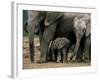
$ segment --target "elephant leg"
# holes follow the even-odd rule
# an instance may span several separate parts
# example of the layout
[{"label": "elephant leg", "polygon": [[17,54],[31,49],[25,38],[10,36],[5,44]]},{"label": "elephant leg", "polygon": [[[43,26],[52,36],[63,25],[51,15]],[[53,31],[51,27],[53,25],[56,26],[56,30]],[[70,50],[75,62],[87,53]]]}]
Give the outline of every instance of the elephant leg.
[{"label": "elephant leg", "polygon": [[81,38],[77,36],[76,39],[76,43],[75,48],[72,55],[71,55],[70,59],[72,60],[75,55],[77,55],[78,50],[80,46],[80,44]]},{"label": "elephant leg", "polygon": [[48,50],[47,54],[48,52],[47,57],[47,61],[52,61],[53,60],[52,55],[53,55],[52,46],[51,47],[52,42],[50,42]]},{"label": "elephant leg", "polygon": [[53,47],[51,47],[52,55],[52,60],[55,61],[56,59],[56,57]]},{"label": "elephant leg", "polygon": [[46,59],[49,46],[50,40],[51,42],[53,38],[56,30],[56,23],[53,24],[45,28],[44,31],[41,43],[41,57],[40,62],[42,63],[46,62]]},{"label": "elephant leg", "polygon": [[91,61],[91,42],[89,45],[89,61]]},{"label": "elephant leg", "polygon": [[[35,18],[38,13],[39,12],[29,11],[28,12],[28,24],[27,29],[29,33],[29,46],[30,54],[30,58],[31,62],[34,62],[34,36],[35,28],[37,25],[36,19]],[[36,14],[36,15],[35,16],[35,14]]]},{"label": "elephant leg", "polygon": [[90,54],[91,54],[89,51],[91,42],[90,44],[89,40],[90,42],[89,37],[87,37],[85,43],[84,51],[83,56],[85,61],[88,62],[90,61],[90,56],[91,58]]},{"label": "elephant leg", "polygon": [[29,38],[29,46],[30,54],[30,58],[31,62],[35,63],[34,62],[34,32],[35,26],[33,26],[33,22],[31,20],[28,25]]},{"label": "elephant leg", "polygon": [[55,61],[56,59],[55,53],[53,51],[52,56],[52,60]]},{"label": "elephant leg", "polygon": [[41,55],[40,62],[42,63],[46,62],[46,54],[48,50],[48,42],[46,42],[46,40],[42,38],[41,44],[40,49],[41,47]]},{"label": "elephant leg", "polygon": [[44,30],[40,29],[42,28],[40,25],[39,30],[39,34],[40,46],[41,44],[41,43],[43,35]]},{"label": "elephant leg", "polygon": [[57,59],[57,63],[60,63],[61,59],[61,49],[58,50]]},{"label": "elephant leg", "polygon": [[30,58],[31,62],[35,63],[34,62],[34,35],[35,34],[31,33],[29,35],[29,44],[30,54]]},{"label": "elephant leg", "polygon": [[80,45],[79,49],[78,49],[76,57],[75,58],[76,63],[77,62],[81,62],[82,60],[83,53],[83,49],[81,45]]},{"label": "elephant leg", "polygon": [[48,51],[47,57],[47,61],[53,61],[52,54],[53,56],[52,52],[51,47]]},{"label": "elephant leg", "polygon": [[80,62],[84,61],[83,60],[83,52],[85,44],[85,42],[86,38],[84,34],[81,40],[79,49],[78,49],[75,61]]},{"label": "elephant leg", "polygon": [[67,53],[66,48],[64,48],[62,49],[63,59],[63,63],[66,63],[67,61],[67,56],[66,51]]}]

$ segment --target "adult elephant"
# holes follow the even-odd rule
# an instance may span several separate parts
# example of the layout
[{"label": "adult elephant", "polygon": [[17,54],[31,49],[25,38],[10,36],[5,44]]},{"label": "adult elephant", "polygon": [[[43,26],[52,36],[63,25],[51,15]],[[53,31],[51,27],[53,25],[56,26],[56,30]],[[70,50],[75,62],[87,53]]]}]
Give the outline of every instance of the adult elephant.
[{"label": "adult elephant", "polygon": [[75,53],[71,56],[71,60],[76,54],[76,57],[78,53],[77,53],[80,46],[80,44],[81,40],[84,35],[88,35],[89,33],[87,32],[89,32],[87,28],[88,26],[87,27],[88,22],[90,24],[89,22],[90,18],[90,14],[88,14],[82,13],[84,14],[78,13],[71,13],[55,12],[47,12],[46,17],[44,23],[44,24],[46,27],[44,30],[43,36],[41,44],[41,60],[39,61],[44,62],[46,62],[47,52],[50,41],[51,41],[55,38],[60,37],[65,37],[69,39],[71,43],[72,44],[76,44],[75,47],[74,51],[72,52]]},{"label": "adult elephant", "polygon": [[[88,36],[91,34],[91,21],[90,21],[91,19],[90,19],[90,14],[82,14],[82,15],[79,15],[74,17],[74,30],[75,30],[75,35],[76,35],[76,46],[75,46],[74,52],[73,52],[74,54],[70,57],[73,58],[76,55],[76,59],[79,59],[80,62],[80,59],[82,59],[83,56],[82,56],[84,51],[84,48],[86,52],[89,50],[89,48],[85,49],[85,46],[92,43],[87,43],[90,39],[88,39]],[[82,51],[81,54],[78,51],[80,51],[79,48],[81,48]],[[79,58],[77,58],[78,56]],[[77,55],[80,55],[80,56]],[[81,58],[79,59],[79,58]],[[81,48],[82,47],[82,48]]]},{"label": "adult elephant", "polygon": [[[46,12],[42,11],[36,11],[30,10],[26,10],[26,11],[22,11],[24,12],[23,16],[23,19],[25,19],[25,16],[27,16],[27,19],[23,21],[24,27],[23,29],[27,32],[28,32],[29,36],[29,46],[30,54],[30,58],[31,62],[35,63],[34,62],[34,33],[39,32],[40,45],[41,43],[42,37],[44,29],[44,20]],[[27,15],[25,15],[24,16],[25,12],[27,12]]]}]

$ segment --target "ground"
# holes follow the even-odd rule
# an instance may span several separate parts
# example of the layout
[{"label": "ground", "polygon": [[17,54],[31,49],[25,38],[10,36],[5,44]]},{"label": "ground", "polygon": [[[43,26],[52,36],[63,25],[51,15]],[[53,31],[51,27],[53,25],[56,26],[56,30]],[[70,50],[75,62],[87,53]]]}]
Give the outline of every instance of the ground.
[{"label": "ground", "polygon": [[72,62],[62,63],[51,62],[43,63],[39,64],[41,63],[37,63],[40,61],[40,47],[38,35],[37,37],[36,35],[34,39],[35,43],[34,41],[35,45],[34,43],[35,47],[35,54],[34,59],[35,57],[35,63],[31,63],[29,53],[29,42],[28,37],[24,37],[23,42],[23,69],[35,69],[48,68],[52,68],[65,67],[77,67],[81,66],[79,67],[86,66],[90,66],[90,63],[81,62],[81,63]]}]

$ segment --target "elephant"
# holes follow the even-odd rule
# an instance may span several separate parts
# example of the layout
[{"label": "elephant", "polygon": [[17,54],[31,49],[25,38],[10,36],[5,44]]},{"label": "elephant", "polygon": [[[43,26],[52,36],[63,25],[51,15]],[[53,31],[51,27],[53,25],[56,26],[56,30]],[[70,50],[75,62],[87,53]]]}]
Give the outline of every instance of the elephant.
[{"label": "elephant", "polygon": [[[80,43],[82,43],[81,41],[83,37],[84,36],[88,36],[90,34],[89,30],[90,32],[90,27],[88,28],[87,29],[88,25],[89,23],[90,25],[90,14],[88,13],[72,13],[68,12],[70,13],[62,12],[47,12],[46,17],[44,23],[45,27],[46,25],[46,29],[44,29],[44,31],[41,46],[41,62],[46,62],[46,60],[47,52],[50,41],[51,41],[55,38],[60,37],[65,37],[70,40],[71,45],[72,44],[75,44],[75,48],[74,49],[72,57],[71,55],[71,60],[75,55],[77,56],[79,56],[75,58],[77,59],[79,57],[82,57],[81,53],[78,53],[78,51],[80,47]],[[81,54],[80,55],[80,56],[77,55]]]},{"label": "elephant", "polygon": [[90,22],[90,16],[87,14],[83,15],[80,15],[75,17],[74,20],[74,26],[76,37],[76,46],[74,50],[74,53],[71,58],[73,58],[74,55],[75,57],[75,53],[77,56],[78,53],[77,52],[80,46],[81,41],[84,35],[85,35],[84,39],[85,38],[86,39],[86,35],[87,37],[90,33],[90,27],[91,29]]},{"label": "elephant", "polygon": [[[39,38],[41,43],[44,28],[44,25],[43,22],[44,24],[43,20],[44,22],[45,12],[38,11],[28,10],[23,10],[23,30],[28,33],[29,40],[29,44],[30,56],[30,60],[33,64],[34,62],[34,41],[33,37],[34,39],[34,34],[37,33],[39,34]],[[28,18],[25,18],[26,17]]]},{"label": "elephant", "polygon": [[[55,60],[55,53],[54,53],[54,50],[57,50],[57,61],[59,63],[61,61],[61,57],[63,56],[63,63],[67,62],[67,54],[70,46],[70,41],[67,38],[64,38],[64,37],[58,37],[58,38],[56,38],[54,41],[52,41],[52,43],[51,43],[52,57]],[[61,56],[61,55],[63,55]]]}]

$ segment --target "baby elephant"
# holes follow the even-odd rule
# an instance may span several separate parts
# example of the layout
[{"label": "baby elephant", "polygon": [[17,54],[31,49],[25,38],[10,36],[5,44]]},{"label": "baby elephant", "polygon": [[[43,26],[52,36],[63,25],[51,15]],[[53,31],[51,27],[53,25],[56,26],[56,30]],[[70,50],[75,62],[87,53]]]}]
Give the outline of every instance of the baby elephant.
[{"label": "baby elephant", "polygon": [[67,38],[63,37],[58,37],[60,38],[57,38],[53,41],[51,46],[52,54],[52,58],[56,57],[55,56],[54,50],[57,50],[57,62],[59,63],[61,61],[61,57],[63,57],[63,62],[64,64],[67,60],[67,54],[70,46],[70,42]]}]

